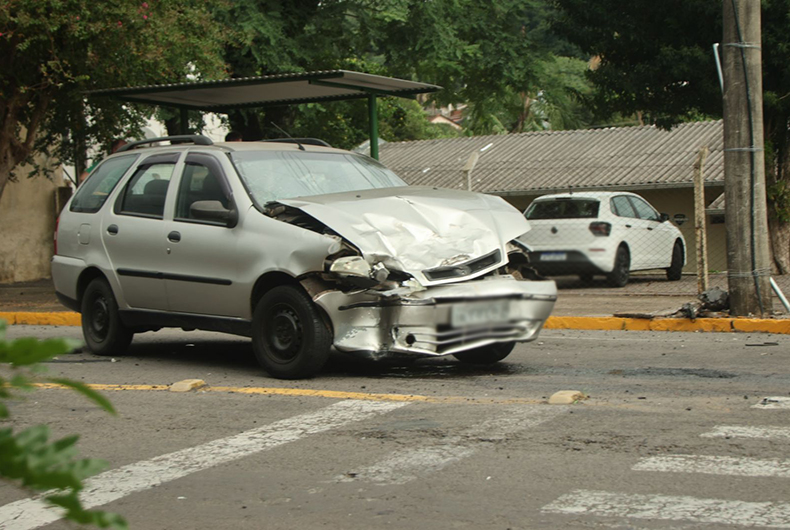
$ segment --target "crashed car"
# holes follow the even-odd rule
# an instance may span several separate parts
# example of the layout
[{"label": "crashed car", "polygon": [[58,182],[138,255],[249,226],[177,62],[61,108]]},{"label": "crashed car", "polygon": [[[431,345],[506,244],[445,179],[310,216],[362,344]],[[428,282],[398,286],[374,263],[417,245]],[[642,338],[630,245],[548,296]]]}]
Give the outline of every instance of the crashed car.
[{"label": "crashed car", "polygon": [[555,282],[540,279],[529,266],[526,248],[516,238],[530,228],[521,214],[500,198],[457,190],[411,187],[377,161],[312,140],[216,143],[201,135],[148,140],[127,145],[98,166],[63,209],[58,222],[51,274],[61,303],[81,313],[86,347],[98,355],[117,355],[127,348],[134,334],[169,327],[218,331],[252,337],[254,353],[264,369],[275,378],[313,377],[327,361],[331,348],[371,359],[412,359],[452,355],[466,363],[494,363],[508,356],[516,343],[535,339],[555,304]]}]

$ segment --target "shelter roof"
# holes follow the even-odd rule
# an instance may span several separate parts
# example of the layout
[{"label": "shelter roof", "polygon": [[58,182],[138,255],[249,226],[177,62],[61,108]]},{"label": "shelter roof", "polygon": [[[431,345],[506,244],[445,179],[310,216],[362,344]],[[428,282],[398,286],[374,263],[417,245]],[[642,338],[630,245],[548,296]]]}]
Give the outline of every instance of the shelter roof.
[{"label": "shelter roof", "polygon": [[272,75],[211,81],[201,81],[185,83],[99,90],[90,92],[91,96],[109,96],[127,101],[206,111],[221,112],[231,109],[250,107],[259,107],[363,98],[370,95],[385,96],[410,97],[417,94],[438,91],[441,87],[424,83],[345,70],[327,70],[321,71]]}]

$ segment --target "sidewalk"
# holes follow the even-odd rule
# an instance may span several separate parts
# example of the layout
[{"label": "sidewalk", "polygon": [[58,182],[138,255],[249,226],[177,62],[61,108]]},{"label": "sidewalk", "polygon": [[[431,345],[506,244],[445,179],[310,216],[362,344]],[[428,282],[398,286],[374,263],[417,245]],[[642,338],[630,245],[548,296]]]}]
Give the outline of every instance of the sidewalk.
[{"label": "sidewalk", "polygon": [[[558,301],[546,328],[569,329],[712,331],[764,331],[790,334],[790,318],[776,296],[772,296],[775,317],[771,319],[701,318],[694,321],[676,318],[616,318],[616,314],[644,315],[660,312],[669,313],[696,299],[696,277],[684,277],[680,282],[668,282],[663,275],[635,275],[626,287],[617,289],[607,287],[602,279],[585,286],[574,278],[558,278]],[[12,323],[77,325],[79,317],[57,302],[51,280],[42,281],[0,285],[0,317]],[[790,276],[774,278],[786,296],[790,296]],[[726,289],[726,275],[711,276],[711,287],[716,286]]]}]

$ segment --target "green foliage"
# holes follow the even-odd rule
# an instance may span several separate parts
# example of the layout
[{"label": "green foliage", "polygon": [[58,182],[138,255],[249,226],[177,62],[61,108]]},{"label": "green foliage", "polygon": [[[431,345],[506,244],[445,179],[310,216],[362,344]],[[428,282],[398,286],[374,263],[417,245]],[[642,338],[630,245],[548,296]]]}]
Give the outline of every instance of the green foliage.
[{"label": "green foliage", "polygon": [[[125,529],[128,525],[120,515],[105,512],[84,510],[79,499],[79,493],[83,487],[83,481],[106,468],[106,462],[94,459],[79,459],[76,444],[79,437],[74,435],[50,442],[50,431],[46,425],[39,425],[17,432],[10,427],[0,427],[0,477],[33,491],[46,492],[44,500],[63,509],[65,519],[81,524],[89,524],[104,528]],[[84,384],[60,378],[43,378],[38,364],[74,349],[74,343],[64,340],[38,341],[34,339],[20,339],[10,342],[5,340],[5,323],[0,320],[0,419],[8,419],[10,415],[7,403],[18,398],[18,393],[33,390],[35,382],[46,381],[74,389],[108,412],[116,413],[108,400]]]},{"label": "green foliage", "polygon": [[125,2],[82,2],[75,0],[6,0],[0,11],[0,119],[0,194],[5,182],[5,173],[31,156],[35,139],[37,151],[50,151],[64,162],[84,162],[85,145],[97,142],[109,143],[114,136],[125,135],[139,126],[145,112],[137,107],[109,101],[92,100],[85,104],[85,91],[102,88],[183,81],[188,77],[218,77],[225,74],[220,50],[229,37],[222,27],[214,23],[213,14],[225,4],[198,0],[139,1]]},{"label": "green foliage", "polygon": [[670,0],[659,2],[644,0],[602,0],[593,4],[579,0],[555,0],[560,12],[554,22],[555,30],[590,56],[597,57],[601,64],[589,74],[597,90],[592,100],[600,117],[615,113],[628,115],[644,111],[647,120],[668,127],[692,114],[721,115],[721,95],[712,50],[712,44],[721,41],[721,3],[708,0]]}]

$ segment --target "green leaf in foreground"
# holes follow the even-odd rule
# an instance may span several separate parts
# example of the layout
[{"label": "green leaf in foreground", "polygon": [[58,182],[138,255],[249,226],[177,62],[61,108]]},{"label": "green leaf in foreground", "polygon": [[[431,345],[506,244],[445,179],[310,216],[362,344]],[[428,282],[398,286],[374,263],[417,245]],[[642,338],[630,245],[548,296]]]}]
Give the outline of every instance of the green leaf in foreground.
[{"label": "green leaf in foreground", "polygon": [[67,379],[59,378],[49,378],[48,380],[52,382],[72,389],[82,394],[111,414],[116,414],[116,412],[109,400],[102,395],[85,384]]}]

